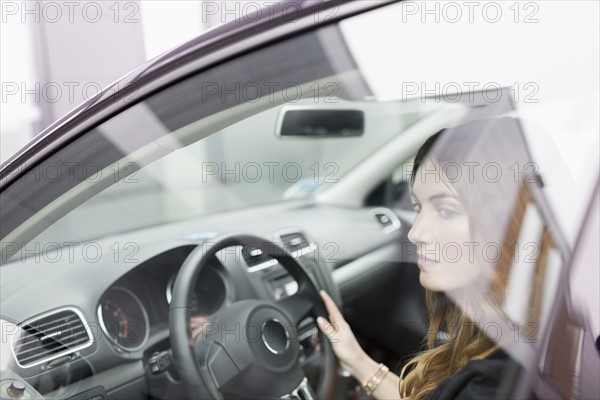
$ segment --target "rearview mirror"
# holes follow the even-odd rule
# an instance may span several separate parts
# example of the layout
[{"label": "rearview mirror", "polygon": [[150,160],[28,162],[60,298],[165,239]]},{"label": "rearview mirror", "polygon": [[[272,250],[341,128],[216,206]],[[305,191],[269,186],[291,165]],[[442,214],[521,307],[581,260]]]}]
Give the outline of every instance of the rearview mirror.
[{"label": "rearview mirror", "polygon": [[344,137],[353,137],[362,136],[364,132],[364,112],[360,110],[344,109],[318,109],[312,108],[308,109],[288,108],[284,108],[281,112],[277,131],[277,135],[283,137],[300,137],[321,138]]}]

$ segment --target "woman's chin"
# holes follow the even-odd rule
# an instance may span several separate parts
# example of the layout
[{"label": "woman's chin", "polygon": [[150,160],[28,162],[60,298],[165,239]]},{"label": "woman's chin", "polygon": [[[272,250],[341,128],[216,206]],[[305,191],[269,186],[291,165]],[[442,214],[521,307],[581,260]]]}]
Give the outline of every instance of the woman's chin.
[{"label": "woman's chin", "polygon": [[426,289],[430,291],[436,292],[440,292],[444,291],[443,285],[440,285],[439,283],[431,273],[423,269],[421,269],[419,277],[420,282],[422,286]]}]

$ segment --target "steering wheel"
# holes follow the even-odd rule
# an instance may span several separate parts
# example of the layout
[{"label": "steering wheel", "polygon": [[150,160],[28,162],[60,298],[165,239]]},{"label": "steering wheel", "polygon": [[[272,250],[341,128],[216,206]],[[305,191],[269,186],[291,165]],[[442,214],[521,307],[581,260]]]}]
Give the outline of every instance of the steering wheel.
[{"label": "steering wheel", "polygon": [[[327,316],[327,312],[314,281],[301,265],[286,251],[274,243],[256,236],[236,234],[229,234],[212,239],[208,247],[206,242],[196,247],[185,260],[175,280],[169,312],[169,329],[174,362],[183,383],[191,397],[199,399],[232,397],[243,398],[268,398],[313,399],[326,397],[334,377],[336,358],[328,340],[319,332],[323,354],[323,370],[317,390],[318,398],[310,386],[299,361],[300,346],[297,338],[298,324],[307,317]],[[298,283],[298,291],[293,295],[278,301],[244,300],[232,303],[221,310],[208,321],[197,338],[193,338],[189,328],[191,315],[190,300],[197,277],[218,252],[233,245],[258,250],[279,262]]]}]

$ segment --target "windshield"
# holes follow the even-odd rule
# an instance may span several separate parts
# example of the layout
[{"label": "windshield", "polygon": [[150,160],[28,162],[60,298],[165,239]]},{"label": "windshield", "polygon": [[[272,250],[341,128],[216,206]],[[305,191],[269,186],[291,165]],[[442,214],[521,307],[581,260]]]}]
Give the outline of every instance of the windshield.
[{"label": "windshield", "polygon": [[[425,115],[426,105],[399,105],[394,103],[382,104],[363,102],[345,102],[334,98],[336,107],[351,107],[365,111],[367,131],[360,137],[322,139],[308,138],[284,138],[276,134],[278,119],[284,106],[279,106],[259,113],[227,127],[189,146],[181,148],[156,162],[141,169],[134,162],[123,161],[103,172],[114,173],[119,167],[131,174],[90,199],[55,223],[45,234],[47,240],[60,243],[69,241],[82,242],[120,233],[230,210],[267,204],[286,200],[308,198],[321,186],[334,185],[349,171],[382,146]],[[301,105],[321,105],[329,99],[317,99],[297,103]],[[100,179],[92,175],[88,180]]]},{"label": "windshield", "polygon": [[[366,117],[364,134],[357,137],[313,138],[290,138],[277,135],[277,124],[285,107],[289,108],[290,104],[274,107],[226,127],[195,143],[177,150],[150,165],[140,169],[137,163],[123,159],[108,168],[89,177],[87,181],[96,181],[104,174],[118,176],[124,172],[130,174],[96,195],[55,223],[35,241],[60,243],[89,241],[116,234],[194,218],[204,215],[283,201],[309,198],[318,190],[335,184],[350,171],[388,142],[426,115],[428,109],[440,109],[442,105],[427,105],[416,102],[407,104],[345,101],[335,98],[301,100],[290,105],[299,109],[308,106],[338,109],[349,108],[363,110]],[[120,117],[130,126],[139,122],[139,113],[132,110]],[[100,130],[112,130],[115,136],[123,134],[110,125]],[[180,130],[194,130],[193,125]]]}]

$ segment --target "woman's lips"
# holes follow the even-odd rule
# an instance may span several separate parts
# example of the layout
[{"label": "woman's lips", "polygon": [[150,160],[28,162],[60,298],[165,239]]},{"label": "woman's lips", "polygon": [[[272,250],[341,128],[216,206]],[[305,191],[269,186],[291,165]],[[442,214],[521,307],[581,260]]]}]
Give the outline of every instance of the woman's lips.
[{"label": "woman's lips", "polygon": [[435,260],[421,254],[422,253],[417,253],[418,263],[419,267],[424,268],[429,268],[434,266],[439,263]]}]

